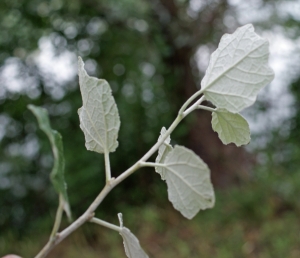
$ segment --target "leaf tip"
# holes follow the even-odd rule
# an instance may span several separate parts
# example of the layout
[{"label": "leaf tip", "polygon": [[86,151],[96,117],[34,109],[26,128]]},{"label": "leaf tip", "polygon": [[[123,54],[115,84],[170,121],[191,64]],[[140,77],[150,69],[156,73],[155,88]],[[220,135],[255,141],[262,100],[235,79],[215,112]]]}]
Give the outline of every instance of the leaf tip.
[{"label": "leaf tip", "polygon": [[254,30],[255,30],[253,25],[254,24],[250,23],[248,24],[247,24],[240,28],[243,28],[248,29],[252,32],[254,32]]},{"label": "leaf tip", "polygon": [[84,68],[84,63],[81,57],[79,55],[78,58],[78,72],[79,78],[83,75],[81,74],[86,72]]},{"label": "leaf tip", "polygon": [[123,228],[123,217],[122,213],[118,213],[117,216],[118,214],[119,224],[120,222],[120,227]]},{"label": "leaf tip", "polygon": [[43,110],[43,108],[41,107],[36,106],[32,104],[28,104],[30,105],[27,105],[27,108],[35,115],[38,110],[38,109]]},{"label": "leaf tip", "polygon": [[83,61],[81,57],[79,55],[78,58],[78,63],[81,64],[83,63]]},{"label": "leaf tip", "polygon": [[29,110],[33,110],[32,109],[34,106],[35,105],[29,104],[28,103],[27,107]]}]

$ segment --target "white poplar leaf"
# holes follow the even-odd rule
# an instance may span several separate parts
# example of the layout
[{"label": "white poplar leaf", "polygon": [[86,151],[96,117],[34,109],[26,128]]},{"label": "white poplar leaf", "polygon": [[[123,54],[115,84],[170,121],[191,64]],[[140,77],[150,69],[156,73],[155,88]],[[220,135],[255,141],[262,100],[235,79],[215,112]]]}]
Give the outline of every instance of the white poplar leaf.
[{"label": "white poplar leaf", "polygon": [[[167,155],[173,148],[170,144],[171,139],[170,136],[170,134],[159,148],[158,153],[158,155],[156,159],[156,163],[164,163],[165,159]],[[155,167],[156,172],[160,174],[163,180],[165,180],[164,173],[165,175],[165,169],[162,167]],[[158,139],[159,141],[161,138],[166,132],[167,131],[165,127],[164,126],[161,130],[160,135]]]},{"label": "white poplar leaf", "polygon": [[134,234],[132,234],[130,230],[128,228],[124,227],[123,228],[122,214],[118,214],[120,222],[121,231],[120,232],[121,237],[122,235],[124,247],[125,248],[125,252],[128,258],[147,258],[149,257],[145,252],[140,245],[139,241]]},{"label": "white poplar leaf", "polygon": [[255,102],[259,90],[272,81],[274,77],[274,71],[268,66],[269,48],[269,44],[267,40],[262,38],[255,33],[252,23],[239,28],[232,34],[226,34],[222,37],[217,50],[212,55],[205,75],[201,83],[202,90],[206,98],[219,108],[224,108],[231,112],[236,113],[249,106]]},{"label": "white poplar leaf", "polygon": [[28,109],[32,111],[36,118],[37,118],[40,129],[46,134],[51,144],[53,154],[54,158],[54,162],[52,170],[50,176],[51,181],[55,189],[59,195],[62,199],[63,208],[67,215],[70,221],[72,220],[71,212],[68,197],[67,190],[67,186],[65,180],[64,174],[65,170],[65,162],[63,146],[62,137],[60,133],[52,129],[50,124],[49,117],[47,110],[43,108],[36,106],[32,105],[28,105]]},{"label": "white poplar leaf", "polygon": [[250,137],[250,131],[248,123],[242,115],[238,114],[232,113],[224,109],[218,109],[212,113],[212,127],[215,132],[217,132],[219,137],[223,144],[234,143],[238,146],[244,145],[249,143],[251,138]]},{"label": "white poplar leaf", "polygon": [[177,145],[168,154],[163,165],[165,171],[164,175],[168,188],[168,196],[174,207],[176,209],[182,213],[182,215],[189,219],[193,218],[200,210],[202,210],[213,207],[215,202],[215,197],[213,187],[210,180],[210,171],[207,165],[192,151],[182,146]]},{"label": "white poplar leaf", "polygon": [[84,133],[85,137],[85,145],[88,150],[94,151],[99,153],[114,152],[118,145],[117,137],[120,126],[120,120],[118,110],[109,85],[106,80],[88,76],[88,75],[84,68],[84,64],[81,58],[79,56],[78,61],[79,81],[83,104],[83,105],[78,111],[80,122],[80,127]]},{"label": "white poplar leaf", "polygon": [[123,227],[120,233],[123,238],[124,248],[125,248],[125,252],[128,258],[147,258],[149,257],[141,247],[139,241],[134,234],[132,234],[130,230],[128,228],[124,227]]}]

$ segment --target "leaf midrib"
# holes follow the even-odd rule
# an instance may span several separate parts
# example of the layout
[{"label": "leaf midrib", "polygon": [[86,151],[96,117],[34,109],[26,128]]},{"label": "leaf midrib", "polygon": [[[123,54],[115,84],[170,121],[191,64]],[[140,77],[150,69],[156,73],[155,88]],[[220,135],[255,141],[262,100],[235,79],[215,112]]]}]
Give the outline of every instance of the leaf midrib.
[{"label": "leaf midrib", "polygon": [[206,86],[203,87],[204,92],[208,89],[218,80],[225,74],[232,69],[238,64],[242,61],[252,53],[258,49],[259,48],[267,42],[265,41],[262,42],[262,43],[252,50],[246,54],[232,65],[226,69],[214,79]]}]

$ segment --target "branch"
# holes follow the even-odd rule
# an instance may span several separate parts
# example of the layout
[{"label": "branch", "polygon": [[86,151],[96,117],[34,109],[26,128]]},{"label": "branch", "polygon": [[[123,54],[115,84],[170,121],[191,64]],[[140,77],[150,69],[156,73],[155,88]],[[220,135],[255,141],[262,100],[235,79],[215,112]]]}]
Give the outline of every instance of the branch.
[{"label": "branch", "polygon": [[[85,212],[75,221],[60,233],[56,234],[56,236],[53,241],[49,241],[46,245],[41,251],[35,258],[43,258],[47,256],[53,248],[57,245],[73,232],[86,222],[90,220],[95,223],[93,219],[95,210],[96,210],[103,200],[114,187],[120,183],[130,175],[140,168],[146,164],[152,164],[146,162],[158,149],[163,143],[166,139],[174,130],[177,126],[182,120],[190,111],[186,113],[181,112],[176,118],[166,132],[146,154],[138,161],[119,176],[116,179],[112,178],[108,181],[103,189],[97,197]],[[186,108],[190,103],[203,92],[199,91],[186,101],[181,110]],[[191,108],[200,104],[204,99],[202,96]],[[106,162],[106,169],[109,164],[109,158]]]}]

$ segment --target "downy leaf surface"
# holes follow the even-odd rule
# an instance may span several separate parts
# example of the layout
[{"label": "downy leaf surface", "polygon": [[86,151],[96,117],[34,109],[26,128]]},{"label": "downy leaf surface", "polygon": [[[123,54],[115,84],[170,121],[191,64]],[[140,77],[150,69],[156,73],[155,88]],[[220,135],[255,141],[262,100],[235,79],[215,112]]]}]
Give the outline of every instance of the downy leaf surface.
[{"label": "downy leaf surface", "polygon": [[[165,159],[167,155],[173,148],[170,144],[171,139],[170,136],[170,134],[159,148],[158,153],[158,155],[156,159],[156,163],[164,163]],[[161,167],[155,167],[156,172],[160,174],[163,180],[165,180],[164,173],[165,175],[165,168]],[[166,132],[167,131],[165,127],[164,126],[161,130],[160,135],[158,139],[159,141],[161,138]]]},{"label": "downy leaf surface", "polygon": [[259,90],[272,81],[274,77],[273,70],[268,66],[269,44],[267,40],[262,38],[255,33],[252,23],[239,28],[232,34],[226,34],[222,37],[217,49],[212,55],[205,75],[201,83],[201,87],[207,100],[211,101],[217,108],[224,108],[231,112],[236,113],[249,106],[255,102]]},{"label": "downy leaf surface", "polygon": [[128,228],[124,227],[123,226],[122,216],[120,213],[119,216],[121,227],[120,235],[121,235],[123,239],[124,249],[125,247],[125,252],[128,258],[147,258],[149,257],[145,252],[140,245],[139,241],[136,237]]},{"label": "downy leaf surface", "polygon": [[140,245],[139,241],[134,234],[132,234],[130,230],[128,228],[124,227],[123,226],[120,233],[123,239],[124,249],[125,247],[125,252],[128,258],[148,258],[148,256],[145,252]]},{"label": "downy leaf surface", "polygon": [[215,132],[217,132],[220,139],[224,144],[234,143],[237,146],[248,144],[250,141],[250,131],[248,123],[244,118],[244,117],[239,114],[232,113],[224,109],[218,109],[212,113],[212,127]]},{"label": "downy leaf surface", "polygon": [[210,180],[210,171],[207,165],[192,151],[184,147],[176,145],[168,154],[164,162],[164,175],[161,175],[166,181],[168,188],[168,196],[174,207],[176,209],[182,213],[182,215],[189,219],[193,218],[200,210],[202,210],[213,207],[215,202],[215,197],[213,187]]},{"label": "downy leaf surface", "polygon": [[40,129],[46,134],[51,144],[53,154],[54,158],[54,163],[52,171],[50,177],[52,183],[57,193],[62,196],[63,202],[63,207],[69,219],[71,219],[71,214],[70,209],[67,192],[67,188],[64,176],[65,162],[63,148],[62,137],[60,133],[52,129],[50,125],[48,114],[47,110],[43,108],[32,105],[28,105],[28,107],[32,112],[35,116],[37,118]]},{"label": "downy leaf surface", "polygon": [[79,83],[82,97],[83,105],[78,111],[80,122],[80,127],[84,133],[85,137],[85,145],[88,150],[94,151],[99,153],[114,152],[118,145],[117,139],[120,126],[120,120],[118,110],[109,85],[106,80],[90,77],[84,69],[84,64],[81,58],[79,56],[78,61]]}]

